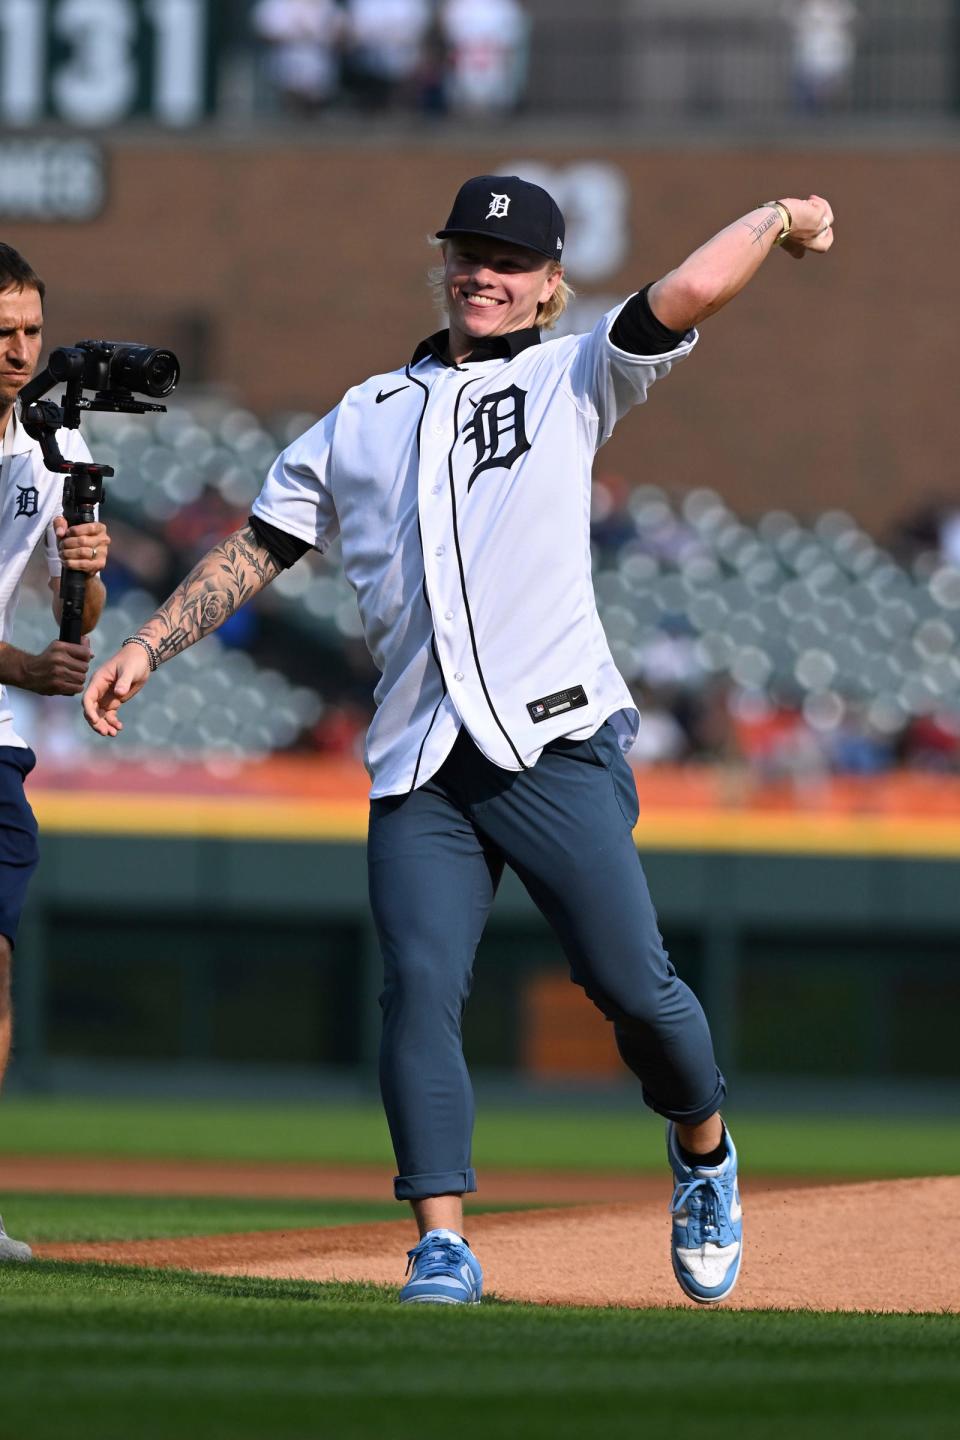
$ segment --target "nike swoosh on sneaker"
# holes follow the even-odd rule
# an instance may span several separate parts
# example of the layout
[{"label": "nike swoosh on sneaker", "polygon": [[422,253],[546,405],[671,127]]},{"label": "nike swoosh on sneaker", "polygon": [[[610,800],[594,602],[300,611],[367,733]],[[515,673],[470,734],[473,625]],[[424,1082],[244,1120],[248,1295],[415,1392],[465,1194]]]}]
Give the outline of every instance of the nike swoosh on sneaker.
[{"label": "nike swoosh on sneaker", "polygon": [[379,404],[392,396],[409,387],[406,384],[390,391],[385,392],[381,390],[377,394],[375,403]]}]

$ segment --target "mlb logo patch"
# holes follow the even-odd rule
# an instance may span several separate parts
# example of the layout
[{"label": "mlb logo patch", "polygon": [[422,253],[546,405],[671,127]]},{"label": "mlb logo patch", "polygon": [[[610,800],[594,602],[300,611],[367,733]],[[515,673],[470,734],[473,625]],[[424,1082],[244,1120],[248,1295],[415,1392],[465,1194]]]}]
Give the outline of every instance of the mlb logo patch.
[{"label": "mlb logo patch", "polygon": [[526,707],[533,723],[541,723],[545,720],[554,717],[567,711],[584,707],[589,704],[583,686],[577,685],[527,703]]}]

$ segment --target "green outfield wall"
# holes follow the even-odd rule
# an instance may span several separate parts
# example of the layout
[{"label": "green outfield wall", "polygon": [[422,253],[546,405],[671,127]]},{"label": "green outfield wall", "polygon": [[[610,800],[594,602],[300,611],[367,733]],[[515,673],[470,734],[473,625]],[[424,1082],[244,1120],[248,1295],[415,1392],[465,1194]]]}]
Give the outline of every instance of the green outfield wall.
[{"label": "green outfield wall", "polygon": [[[194,1067],[225,1075],[291,1072],[352,1082],[373,1080],[379,1019],[380,962],[368,912],[363,844],[47,833],[16,956],[17,1051],[13,1083],[24,1089],[58,1089],[92,1068],[159,1068],[172,1079]],[[956,863],[945,859],[645,850],[643,858],[671,956],[706,1002],[723,1067],[733,1079],[758,1082],[768,1077],[879,1082],[960,1080],[954,1033],[960,990],[960,893]],[[516,878],[506,875],[478,957],[465,1034],[471,1063],[480,1070],[544,1080],[617,1080],[604,1026],[584,1000],[582,1012],[558,1013],[566,961]]]}]

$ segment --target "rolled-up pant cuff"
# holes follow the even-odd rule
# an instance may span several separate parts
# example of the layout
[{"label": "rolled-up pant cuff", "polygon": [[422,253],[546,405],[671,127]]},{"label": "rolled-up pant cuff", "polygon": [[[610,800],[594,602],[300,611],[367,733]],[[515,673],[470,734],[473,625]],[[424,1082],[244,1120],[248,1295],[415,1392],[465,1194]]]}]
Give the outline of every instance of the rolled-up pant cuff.
[{"label": "rolled-up pant cuff", "polygon": [[702,1105],[692,1109],[682,1110],[663,1105],[644,1088],[643,1097],[648,1107],[668,1120],[685,1125],[696,1125],[708,1119],[720,1109],[726,1096],[726,1086],[724,1078],[718,1070],[716,1087],[711,1099]]},{"label": "rolled-up pant cuff", "polygon": [[436,1196],[450,1194],[456,1195],[477,1191],[476,1172],[471,1168],[463,1170],[394,1177],[394,1191],[396,1199],[409,1201],[430,1198]]}]

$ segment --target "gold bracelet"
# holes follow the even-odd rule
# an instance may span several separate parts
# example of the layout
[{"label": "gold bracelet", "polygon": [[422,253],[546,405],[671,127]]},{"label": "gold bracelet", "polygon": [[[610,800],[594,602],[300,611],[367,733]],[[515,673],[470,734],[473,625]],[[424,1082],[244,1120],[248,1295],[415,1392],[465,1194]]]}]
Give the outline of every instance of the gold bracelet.
[{"label": "gold bracelet", "polygon": [[782,227],[781,231],[774,243],[777,247],[782,245],[793,229],[793,220],[790,210],[782,201],[776,200],[761,202],[762,208],[774,208],[780,216]]}]

